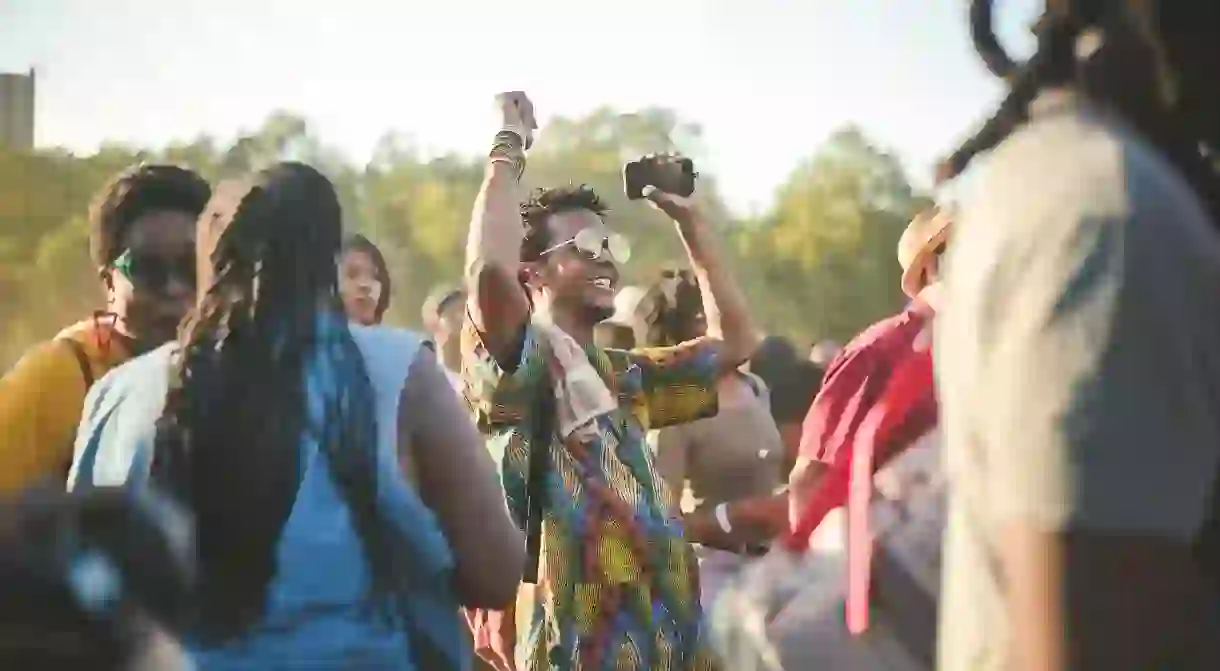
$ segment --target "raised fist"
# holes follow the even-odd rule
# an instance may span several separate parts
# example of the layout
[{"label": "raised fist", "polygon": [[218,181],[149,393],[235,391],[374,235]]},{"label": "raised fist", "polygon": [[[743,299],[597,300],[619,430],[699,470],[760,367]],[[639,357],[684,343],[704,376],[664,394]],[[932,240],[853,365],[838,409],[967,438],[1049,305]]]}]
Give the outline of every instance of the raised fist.
[{"label": "raised fist", "polygon": [[532,144],[534,131],[538,128],[535,118],[533,104],[525,93],[520,91],[499,93],[496,97],[496,104],[500,112],[502,129],[511,131],[518,134],[524,141],[525,148],[529,149]]}]

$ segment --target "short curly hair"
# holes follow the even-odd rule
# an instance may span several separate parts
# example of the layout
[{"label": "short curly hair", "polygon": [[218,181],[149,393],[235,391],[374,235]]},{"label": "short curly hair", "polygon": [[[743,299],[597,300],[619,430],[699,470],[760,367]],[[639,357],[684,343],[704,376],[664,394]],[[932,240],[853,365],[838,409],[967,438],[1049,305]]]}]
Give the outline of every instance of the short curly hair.
[{"label": "short curly hair", "polygon": [[536,189],[521,207],[521,215],[525,229],[520,256],[521,261],[537,261],[552,244],[550,232],[546,224],[551,216],[571,211],[586,210],[603,217],[610,209],[589,185],[582,184],[545,189]]},{"label": "short curly hair", "polygon": [[141,164],[125,170],[114,176],[96,195],[89,211],[91,257],[96,267],[103,268],[113,263],[123,252],[127,236],[133,222],[152,211],[175,211],[198,217],[205,208],[211,196],[211,188],[206,180],[194,171],[180,166],[157,164]]}]

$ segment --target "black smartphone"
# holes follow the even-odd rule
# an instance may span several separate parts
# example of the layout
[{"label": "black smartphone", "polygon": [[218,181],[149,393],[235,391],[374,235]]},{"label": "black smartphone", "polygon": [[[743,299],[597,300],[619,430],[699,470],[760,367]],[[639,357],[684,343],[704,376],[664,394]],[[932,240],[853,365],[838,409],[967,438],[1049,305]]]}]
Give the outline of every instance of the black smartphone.
[{"label": "black smartphone", "polygon": [[664,192],[684,197],[690,197],[695,189],[696,174],[692,159],[676,156],[648,156],[626,164],[623,170],[624,186],[627,197],[632,200],[642,199],[644,186],[652,186]]}]

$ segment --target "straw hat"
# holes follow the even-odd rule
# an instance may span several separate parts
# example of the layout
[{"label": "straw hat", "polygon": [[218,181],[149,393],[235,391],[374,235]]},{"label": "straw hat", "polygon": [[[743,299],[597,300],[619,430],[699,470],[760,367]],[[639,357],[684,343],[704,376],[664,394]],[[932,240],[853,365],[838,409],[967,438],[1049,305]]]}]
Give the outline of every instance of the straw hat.
[{"label": "straw hat", "polygon": [[947,240],[951,221],[950,214],[938,208],[933,208],[920,213],[910,222],[900,238],[897,249],[898,260],[902,269],[901,288],[907,296],[914,298],[926,285],[926,270],[929,263],[933,258],[933,252]]}]

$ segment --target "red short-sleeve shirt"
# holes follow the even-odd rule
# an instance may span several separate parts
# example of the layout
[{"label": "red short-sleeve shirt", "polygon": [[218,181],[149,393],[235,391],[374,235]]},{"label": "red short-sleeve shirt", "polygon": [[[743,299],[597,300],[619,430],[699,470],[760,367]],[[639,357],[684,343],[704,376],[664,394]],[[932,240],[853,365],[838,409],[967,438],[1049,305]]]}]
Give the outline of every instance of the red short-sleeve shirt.
[{"label": "red short-sleeve shirt", "polygon": [[[916,352],[916,340],[929,324],[934,314],[927,304],[915,300],[901,313],[874,324],[850,342],[828,367],[822,386],[804,421],[799,452],[802,457],[810,458],[831,466],[843,462],[850,462],[853,445],[864,417],[881,399],[893,373],[912,355],[931,356],[927,351]],[[901,430],[886,434],[884,442],[875,446],[874,467],[881,467],[890,457],[936,426],[937,414],[934,386],[929,376],[923,398],[918,399],[916,412],[902,423]]]}]

